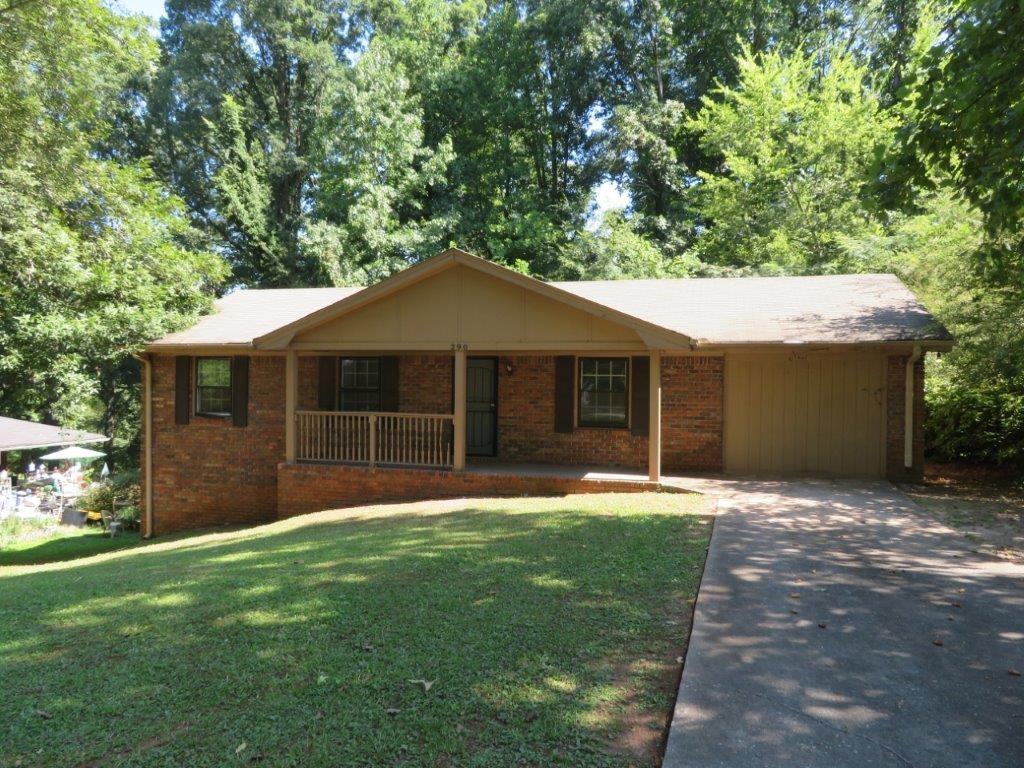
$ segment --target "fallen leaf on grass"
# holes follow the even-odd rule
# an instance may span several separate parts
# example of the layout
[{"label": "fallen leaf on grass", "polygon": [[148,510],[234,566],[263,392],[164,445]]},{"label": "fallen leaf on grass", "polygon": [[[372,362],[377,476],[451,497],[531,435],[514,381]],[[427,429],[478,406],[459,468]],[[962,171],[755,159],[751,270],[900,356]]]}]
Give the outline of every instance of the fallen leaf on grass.
[{"label": "fallen leaf on grass", "polygon": [[37,708],[34,713],[42,719],[47,720],[52,719],[53,715],[48,711],[41,708]]},{"label": "fallen leaf on grass", "polygon": [[236,747],[235,754],[239,754],[244,751],[247,747],[247,743],[243,741],[243,742]]},{"label": "fallen leaf on grass", "polygon": [[411,684],[418,685],[422,685],[425,692],[429,692],[435,681],[431,680],[419,679],[410,679],[407,681]]},{"label": "fallen leaf on grass", "polygon": [[390,716],[395,716],[400,713],[401,710],[397,708],[390,708],[386,709],[386,714]]}]

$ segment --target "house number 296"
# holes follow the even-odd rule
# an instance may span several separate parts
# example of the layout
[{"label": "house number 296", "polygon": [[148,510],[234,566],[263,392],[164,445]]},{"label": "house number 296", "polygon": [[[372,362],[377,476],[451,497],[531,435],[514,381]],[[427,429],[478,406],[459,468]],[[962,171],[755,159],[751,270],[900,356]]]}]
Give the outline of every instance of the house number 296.
[{"label": "house number 296", "polygon": [[463,342],[451,343],[451,351],[464,351],[468,350],[468,344]]}]

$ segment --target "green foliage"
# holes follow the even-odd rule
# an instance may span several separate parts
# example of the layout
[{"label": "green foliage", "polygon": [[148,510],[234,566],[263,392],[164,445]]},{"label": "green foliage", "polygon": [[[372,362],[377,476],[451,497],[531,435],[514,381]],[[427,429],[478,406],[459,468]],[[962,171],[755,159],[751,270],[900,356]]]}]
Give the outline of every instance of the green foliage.
[{"label": "green foliage", "polygon": [[68,0],[57,5],[31,3],[0,17],[0,213],[0,413],[35,419],[54,419],[70,425],[96,427],[117,438],[121,451],[137,436],[138,371],[131,356],[144,341],[189,323],[209,306],[210,288],[224,276],[221,260],[209,252],[186,218],[180,200],[168,192],[143,161],[107,160],[99,150],[112,130],[107,119],[135,74],[153,65],[156,51],[152,38],[138,21],[121,17],[94,0]]},{"label": "green foliage", "polygon": [[197,223],[225,250],[239,283],[265,285],[322,284],[328,280],[320,261],[305,261],[299,243],[314,177],[323,164],[333,126],[330,107],[346,64],[342,57],[353,51],[358,33],[354,9],[343,0],[293,0],[284,3],[255,0],[167,0],[162,28],[163,59],[148,102],[150,147],[161,176],[173,180]]},{"label": "green foliage", "polygon": [[330,228],[320,232],[305,250],[322,248],[327,237],[333,237],[331,264],[333,283],[347,282],[346,270],[362,269],[365,283],[376,281],[405,266],[440,251],[444,232],[452,223],[443,217],[425,218],[423,212],[427,198],[433,187],[444,182],[446,169],[453,157],[450,139],[444,138],[434,149],[425,145],[422,108],[398,59],[383,42],[374,41],[358,61],[341,86],[333,111],[338,115],[337,130],[331,135],[329,157],[323,169],[317,196],[317,212]]},{"label": "green foliage", "polygon": [[1020,173],[1024,130],[1024,45],[1024,10],[1018,0],[957,0],[949,3],[941,21],[945,22],[932,38],[932,44],[908,85],[909,118],[902,131],[909,153],[902,157],[916,181],[926,184],[932,165],[948,169],[956,185],[983,214],[990,238],[985,251],[1002,280],[1019,283],[1024,260],[1020,223],[1024,220],[1024,175]]},{"label": "green foliage", "polygon": [[752,266],[771,271],[806,273],[843,272],[858,268],[846,256],[842,240],[867,234],[878,226],[871,203],[862,196],[873,161],[892,135],[893,121],[880,106],[877,94],[866,86],[867,72],[845,56],[833,56],[825,73],[818,72],[812,58],[799,50],[787,57],[774,53],[755,56],[747,48],[739,59],[739,83],[705,97],[700,111],[689,124],[707,151],[722,156],[722,172],[700,172],[701,184],[696,196],[702,216],[711,224],[696,241],[695,252],[705,262],[739,267]]},{"label": "green foliage", "polygon": [[80,509],[88,511],[99,512],[110,511],[114,501],[130,505],[131,509],[127,514],[127,519],[137,519],[139,506],[142,498],[138,470],[132,471],[117,472],[105,479],[90,486],[79,499],[77,504]]}]

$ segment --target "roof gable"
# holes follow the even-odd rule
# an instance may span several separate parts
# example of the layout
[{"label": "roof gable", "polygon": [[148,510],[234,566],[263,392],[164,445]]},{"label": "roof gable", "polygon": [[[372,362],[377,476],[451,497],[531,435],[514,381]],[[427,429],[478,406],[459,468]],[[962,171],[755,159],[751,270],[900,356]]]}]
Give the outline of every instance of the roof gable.
[{"label": "roof gable", "polygon": [[[373,286],[336,302],[254,340],[254,346],[266,349],[285,349],[303,333],[303,344],[326,340],[309,331],[332,321],[337,321],[401,291],[411,291],[416,284],[429,282],[430,290],[446,290],[447,294],[433,296],[433,303],[441,309],[455,297],[451,284],[452,277],[440,277],[447,271],[459,268],[486,279],[476,279],[475,285],[481,289],[489,283],[504,283],[519,289],[524,301],[539,310],[545,302],[536,302],[535,296],[566,306],[596,319],[602,333],[609,331],[601,321],[628,328],[646,343],[667,347],[689,346],[690,338],[685,334],[664,328],[558,287],[524,275],[457,249],[449,249],[441,254],[403,271]],[[463,342],[479,330],[469,320],[457,326],[447,317],[449,323],[444,343]],[[411,319],[393,321],[381,316],[380,320],[399,334],[403,334],[402,323],[409,325],[418,320],[425,323],[423,332],[438,332],[438,322],[421,314]],[[480,308],[483,314],[498,315],[498,307],[487,304]],[[433,340],[406,333],[408,342]],[[459,301],[472,301],[472,294],[459,295]]]}]

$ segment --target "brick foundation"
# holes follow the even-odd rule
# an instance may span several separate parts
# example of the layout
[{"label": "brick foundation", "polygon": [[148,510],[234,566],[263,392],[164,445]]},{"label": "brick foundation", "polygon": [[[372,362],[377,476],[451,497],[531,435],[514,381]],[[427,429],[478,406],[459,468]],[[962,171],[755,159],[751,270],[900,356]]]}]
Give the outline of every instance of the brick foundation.
[{"label": "brick foundation", "polygon": [[684,492],[677,489],[641,481],[619,480],[587,480],[571,478],[546,477],[409,469],[372,469],[355,466],[282,463],[278,468],[277,501],[279,517],[283,518],[328,509],[367,504],[465,497],[536,495],[561,495],[579,493],[617,493],[661,491]]},{"label": "brick foundation", "polygon": [[925,407],[924,400],[924,361],[919,359],[914,368],[913,460],[913,464],[910,468],[904,466],[905,388],[905,375],[907,356],[888,356],[886,382],[887,395],[886,422],[886,475],[889,480],[917,482],[923,480]]}]

